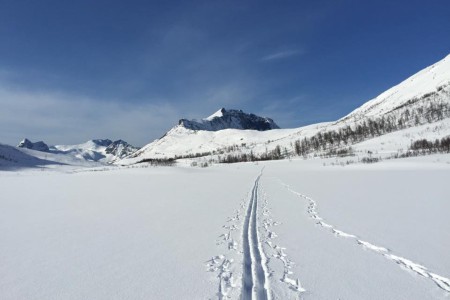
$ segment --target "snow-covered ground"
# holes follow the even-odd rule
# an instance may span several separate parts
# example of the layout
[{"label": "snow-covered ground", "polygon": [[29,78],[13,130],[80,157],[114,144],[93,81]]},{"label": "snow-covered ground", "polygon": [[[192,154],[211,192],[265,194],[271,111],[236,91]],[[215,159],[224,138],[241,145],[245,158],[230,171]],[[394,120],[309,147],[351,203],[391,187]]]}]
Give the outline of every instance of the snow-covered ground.
[{"label": "snow-covered ground", "polygon": [[330,165],[333,159],[279,161],[214,166],[207,168],[176,167],[116,168],[94,172],[87,169],[74,173],[17,170],[0,172],[0,299],[222,299],[311,299],[450,299],[450,234],[448,180],[450,176],[450,154],[396,160],[389,160],[370,165],[354,164],[343,167]]}]

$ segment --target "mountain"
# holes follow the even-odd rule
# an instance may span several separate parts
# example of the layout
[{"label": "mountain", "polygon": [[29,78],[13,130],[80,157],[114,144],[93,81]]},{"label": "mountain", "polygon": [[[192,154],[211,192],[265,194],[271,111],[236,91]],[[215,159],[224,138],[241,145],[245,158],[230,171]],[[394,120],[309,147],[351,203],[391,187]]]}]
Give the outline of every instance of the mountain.
[{"label": "mountain", "polygon": [[65,167],[69,169],[76,167],[94,167],[112,163],[133,153],[139,149],[122,140],[112,141],[108,139],[94,139],[78,145],[62,145],[48,146],[43,142],[38,142],[34,143],[27,139],[25,139],[16,147],[0,144],[0,169],[43,168]]},{"label": "mountain", "polygon": [[[54,159],[55,162],[62,162],[66,164],[76,165],[78,164],[85,165],[86,162],[110,163],[123,158],[137,151],[139,148],[133,146],[122,140],[113,141],[109,139],[93,139],[81,144],[71,145],[59,145],[49,146],[41,141],[34,143],[25,138],[17,146],[25,155],[40,158],[45,157],[44,161]],[[20,159],[16,159],[17,163],[21,161]],[[33,151],[25,151],[26,150],[35,150]]]},{"label": "mountain", "polygon": [[413,141],[426,138],[436,140],[450,135],[450,55],[442,60],[426,68],[371,100],[338,121],[321,123],[292,129],[279,129],[272,119],[259,117],[236,110],[221,109],[210,117],[200,120],[191,120],[181,119],[178,125],[174,127],[161,138],[154,141],[122,160],[117,164],[131,164],[152,159],[204,157],[214,161],[222,161],[229,156],[252,158],[285,157],[291,155],[313,156],[341,153],[351,153],[355,155],[377,155],[385,157],[404,155],[410,147]]},{"label": "mountain", "polygon": [[252,114],[245,113],[241,110],[237,110],[221,108],[221,109],[205,119],[197,120],[191,120],[183,119],[179,120],[179,125],[187,129],[196,130],[216,131],[226,129],[236,129],[264,131],[274,129],[279,129],[279,126],[271,119],[266,117],[262,117]]},{"label": "mountain", "polygon": [[70,155],[84,160],[108,163],[115,161],[115,160],[123,158],[138,150],[139,148],[133,146],[122,140],[113,141],[108,139],[93,139],[81,144],[71,145],[56,145],[50,147],[50,152]]},{"label": "mountain", "polygon": [[125,157],[137,151],[139,148],[133,146],[122,140],[118,140],[111,143],[106,147],[105,152],[106,154],[110,154],[114,156],[118,159],[124,158]]},{"label": "mountain", "polygon": [[[142,159],[151,158],[172,158],[179,155],[192,155],[199,152],[212,151],[222,146],[230,144],[230,139],[233,140],[236,136],[227,134],[233,132],[244,133],[251,135],[258,133],[267,133],[279,130],[277,124],[270,118],[245,113],[241,110],[227,110],[222,108],[209,117],[199,120],[193,120],[181,119],[178,124],[174,127],[161,138],[151,143],[127,157],[125,160],[128,163],[136,162]],[[225,143],[221,142],[216,143],[213,137],[224,137],[228,140]],[[123,160],[118,163],[123,163]]]},{"label": "mountain", "polygon": [[21,148],[25,148],[39,151],[48,152],[49,150],[49,146],[42,141],[39,141],[34,143],[29,140],[26,138],[20,142],[17,146],[17,147]]}]

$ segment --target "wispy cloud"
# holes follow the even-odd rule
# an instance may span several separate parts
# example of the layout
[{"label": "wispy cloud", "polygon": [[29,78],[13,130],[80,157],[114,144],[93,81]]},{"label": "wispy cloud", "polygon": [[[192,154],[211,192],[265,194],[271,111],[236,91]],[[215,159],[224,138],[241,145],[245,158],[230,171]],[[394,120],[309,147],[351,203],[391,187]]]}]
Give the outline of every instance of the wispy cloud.
[{"label": "wispy cloud", "polygon": [[296,55],[300,55],[304,53],[304,51],[299,49],[296,49],[292,50],[288,50],[276,52],[265,56],[260,59],[263,61],[270,61],[283,59],[291,57]]},{"label": "wispy cloud", "polygon": [[259,90],[253,83],[240,77],[238,81],[231,81],[221,85],[216,82],[207,88],[186,91],[188,95],[176,95],[172,98],[157,98],[153,97],[142,101],[129,101],[122,99],[114,99],[104,100],[91,96],[86,96],[64,91],[23,89],[13,84],[2,83],[0,77],[0,128],[5,128],[0,133],[0,143],[15,145],[22,139],[26,137],[34,141],[41,140],[51,145],[58,144],[76,144],[95,138],[123,139],[137,146],[142,146],[161,136],[182,118],[200,118],[205,117],[222,107],[240,109],[248,100],[256,97],[254,91]]},{"label": "wispy cloud", "polygon": [[160,136],[173,125],[174,121],[178,119],[179,111],[171,105],[163,102],[148,104],[132,104],[116,102],[101,102],[90,98],[59,93],[45,92],[24,92],[11,90],[0,86],[0,128],[6,128],[0,134],[0,143],[17,144],[22,138],[27,137],[33,140],[43,140],[50,144],[74,144],[83,142],[90,139],[97,138],[124,139],[137,146],[141,146],[155,138]]}]

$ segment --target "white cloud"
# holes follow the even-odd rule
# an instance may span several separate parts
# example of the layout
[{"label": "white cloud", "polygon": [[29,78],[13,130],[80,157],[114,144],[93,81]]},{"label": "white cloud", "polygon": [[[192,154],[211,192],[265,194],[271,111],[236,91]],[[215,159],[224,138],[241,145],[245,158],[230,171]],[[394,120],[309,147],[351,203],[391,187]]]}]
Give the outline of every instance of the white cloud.
[{"label": "white cloud", "polygon": [[133,144],[141,146],[160,136],[176,122],[180,113],[169,104],[162,101],[150,104],[138,104],[115,102],[104,102],[84,97],[57,93],[35,92],[24,92],[5,88],[0,86],[0,136],[0,142],[15,145],[23,138],[27,137],[33,140],[43,140],[50,144],[61,144],[80,143],[93,138],[123,139]]},{"label": "white cloud", "polygon": [[291,50],[281,51],[264,56],[261,60],[264,61],[271,61],[276,60],[283,59],[297,55],[300,55],[304,53],[302,50],[297,50]]}]

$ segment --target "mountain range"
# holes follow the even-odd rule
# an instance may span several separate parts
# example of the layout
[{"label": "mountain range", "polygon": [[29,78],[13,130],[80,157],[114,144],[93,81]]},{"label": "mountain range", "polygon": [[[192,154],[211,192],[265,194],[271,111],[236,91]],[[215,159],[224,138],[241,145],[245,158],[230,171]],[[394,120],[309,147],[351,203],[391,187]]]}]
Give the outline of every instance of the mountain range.
[{"label": "mountain range", "polygon": [[42,152],[49,154],[64,155],[83,161],[105,163],[112,163],[125,157],[133,153],[139,149],[122,140],[113,141],[109,139],[93,139],[81,144],[69,145],[57,145],[49,146],[42,141],[32,142],[26,138],[17,145],[17,148],[32,150]]},{"label": "mountain range", "polygon": [[[425,137],[432,139],[441,138],[450,134],[450,55],[442,60],[424,69],[376,97],[337,121],[321,123],[292,129],[281,129],[269,118],[254,117],[241,111],[222,109],[205,119],[188,121],[183,119],[161,138],[154,141],[119,162],[121,164],[132,164],[153,159],[209,157],[214,161],[222,161],[224,156],[245,154],[264,158],[274,151],[284,152],[283,156],[299,155],[310,156],[337,152],[378,153],[382,156],[396,156],[407,150],[413,140]],[[267,127],[258,127],[254,124],[243,126],[249,120],[254,120],[258,123],[267,124]],[[236,111],[245,122],[235,122]]]},{"label": "mountain range", "polygon": [[[338,120],[289,129],[281,129],[271,118],[259,116],[239,110],[222,108],[210,116],[199,120],[180,119],[178,123],[160,138],[153,141],[139,149],[122,140],[99,139],[76,145],[61,145],[49,146],[41,141],[34,143],[27,139],[20,142],[16,150],[21,151],[24,155],[57,162],[66,161],[61,157],[68,156],[70,163],[88,162],[107,163],[122,165],[128,165],[152,160],[195,159],[212,162],[228,162],[264,159],[277,159],[295,156],[310,157],[329,155],[346,155],[362,157],[391,158],[409,155],[413,143],[418,140],[437,140],[450,136],[450,55],[440,61],[422,70],[381,94]],[[12,151],[5,144],[0,149],[0,165],[23,160],[17,152]]]}]

